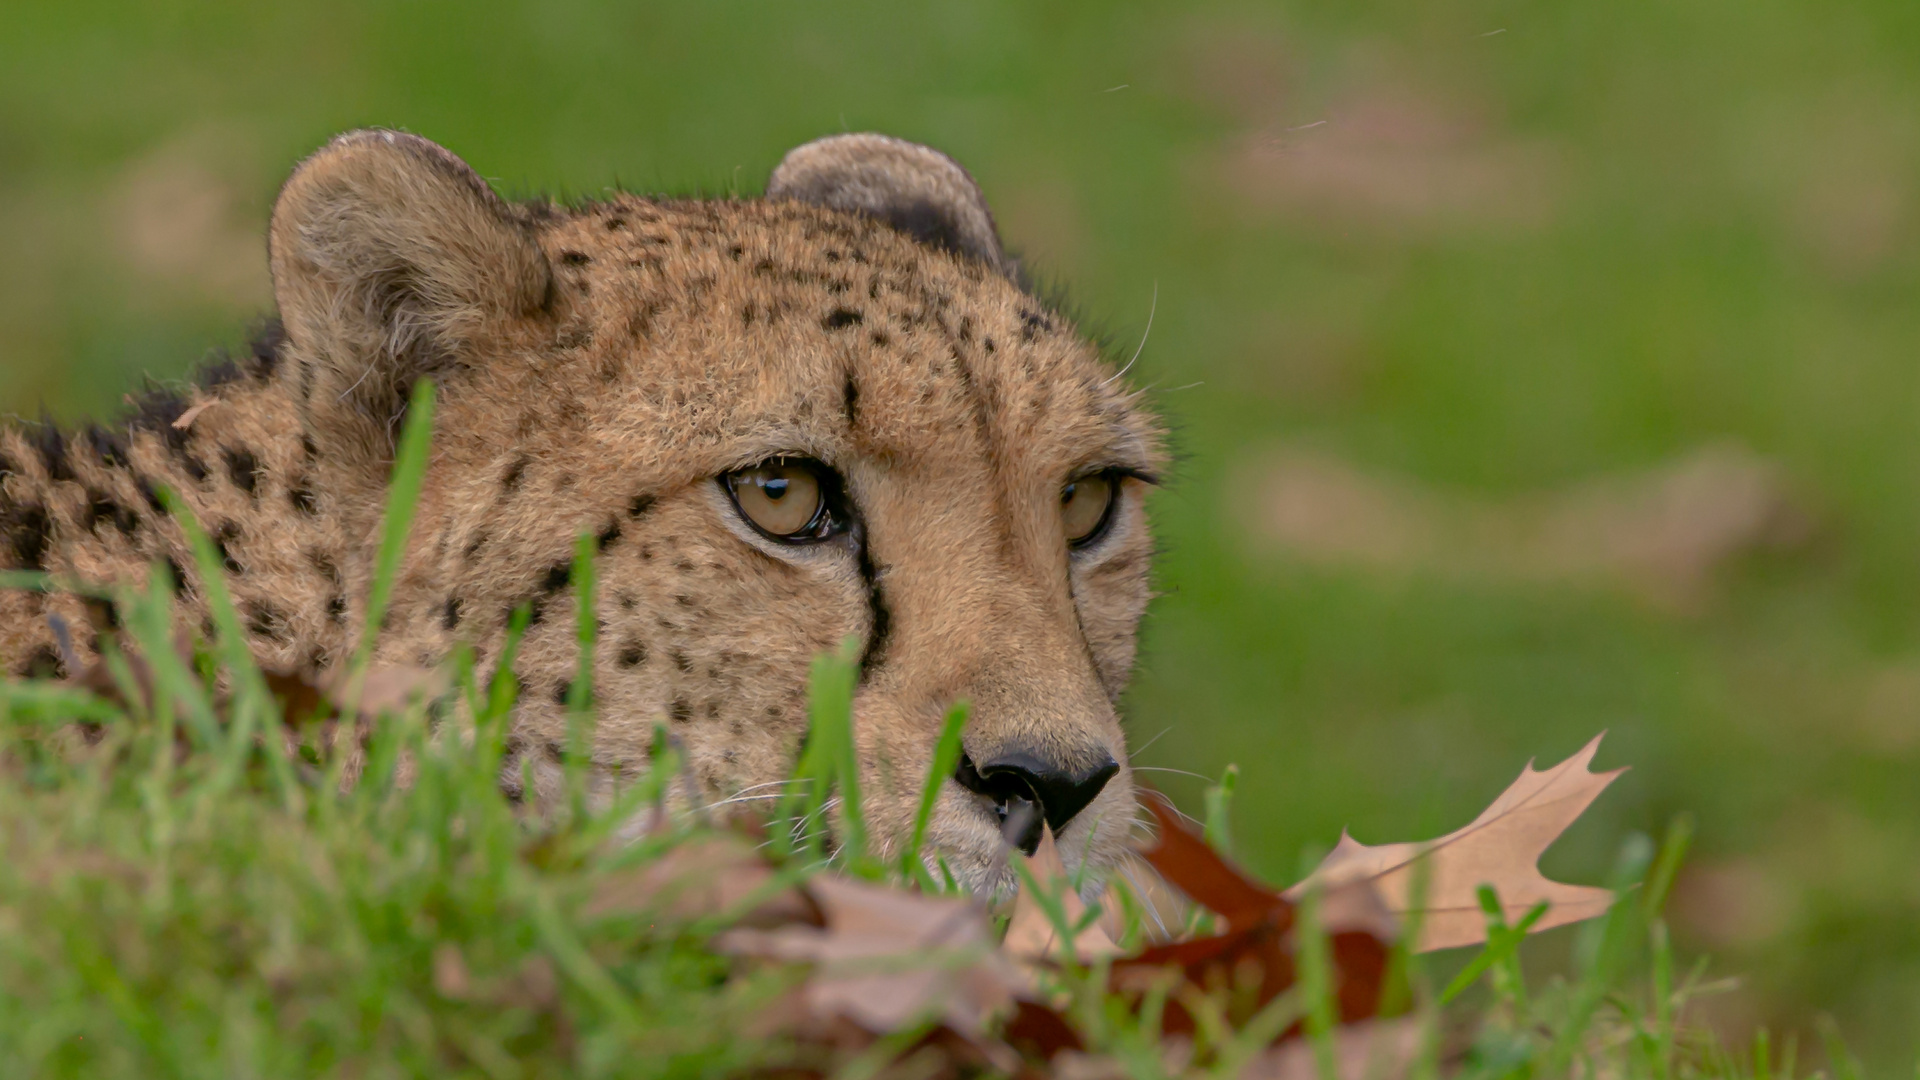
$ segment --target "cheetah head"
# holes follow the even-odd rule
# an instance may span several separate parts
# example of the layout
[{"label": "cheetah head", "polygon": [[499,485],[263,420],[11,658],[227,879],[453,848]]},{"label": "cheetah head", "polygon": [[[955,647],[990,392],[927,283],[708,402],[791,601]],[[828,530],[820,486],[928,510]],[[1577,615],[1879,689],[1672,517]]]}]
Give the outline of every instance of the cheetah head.
[{"label": "cheetah head", "polygon": [[309,448],[321,512],[345,538],[370,536],[407,386],[429,374],[441,393],[430,471],[384,651],[410,660],[466,641],[496,657],[508,611],[531,602],[537,615],[515,665],[523,687],[503,782],[531,799],[559,790],[567,688],[578,663],[566,564],[581,533],[598,537],[594,764],[604,779],[644,771],[655,724],[669,727],[709,800],[749,800],[775,792],[802,742],[810,660],[852,637],[860,655],[854,717],[869,828],[881,853],[898,851],[910,832],[944,712],[959,699],[972,703],[960,770],[943,786],[929,832],[931,847],[971,887],[1006,885],[1002,827],[1011,812],[1054,829],[1070,866],[1108,867],[1123,851],[1135,814],[1133,781],[1116,705],[1134,660],[1136,629],[1148,600],[1151,545],[1142,497],[1164,464],[1160,430],[1122,380],[1066,318],[1023,289],[973,179],[945,155],[877,134],[836,136],[795,149],[772,174],[765,199],[655,200],[621,194],[575,207],[506,203],[454,155],[416,136],[374,130],[342,136],[298,167],[275,206],[269,239],[276,295],[287,337],[279,369]]}]

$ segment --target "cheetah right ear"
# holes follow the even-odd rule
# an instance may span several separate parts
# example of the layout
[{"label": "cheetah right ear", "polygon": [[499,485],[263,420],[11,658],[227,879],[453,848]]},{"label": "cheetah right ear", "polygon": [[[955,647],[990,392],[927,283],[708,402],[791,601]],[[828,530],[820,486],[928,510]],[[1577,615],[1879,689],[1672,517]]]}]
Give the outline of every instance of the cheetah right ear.
[{"label": "cheetah right ear", "polygon": [[311,368],[308,400],[316,411],[346,410],[340,421],[363,419],[388,432],[415,380],[461,363],[479,343],[545,307],[550,293],[551,269],[526,224],[459,158],[424,138],[386,130],[360,130],[340,136],[298,166],[280,193],[272,214],[269,245],[276,300],[292,346]]},{"label": "cheetah right ear", "polygon": [[824,137],[790,151],[771,175],[766,192],[767,199],[790,199],[876,218],[926,244],[982,261],[1000,275],[1018,280],[1017,264],[1002,249],[992,215],[981,192],[967,171],[951,158],[927,146],[872,132]]}]

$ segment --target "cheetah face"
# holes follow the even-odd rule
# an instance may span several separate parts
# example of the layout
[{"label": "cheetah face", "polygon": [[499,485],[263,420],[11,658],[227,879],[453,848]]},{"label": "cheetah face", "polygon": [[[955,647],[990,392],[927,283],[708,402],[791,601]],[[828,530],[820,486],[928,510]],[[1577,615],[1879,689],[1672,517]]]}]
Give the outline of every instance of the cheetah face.
[{"label": "cheetah face", "polygon": [[1136,811],[1117,701],[1132,665],[1152,551],[1142,497],[1163,465],[1160,429],[1069,322],[1019,288],[973,181],[944,155],[880,136],[841,136],[795,150],[774,174],[766,200],[663,202],[623,195],[574,210],[504,205],[460,161],[424,140],[377,131],[343,137],[299,168],[276,207],[271,242],[277,293],[288,334],[285,369],[343,536],[370,529],[398,401],[414,377],[435,375],[442,396],[428,483],[386,650],[410,658],[468,642],[496,656],[507,611],[531,601],[539,615],[516,664],[524,688],[505,782],[538,798],[558,789],[566,691],[578,665],[566,563],[581,532],[599,538],[594,758],[606,782],[645,770],[653,726],[663,722],[684,747],[707,800],[748,802],[776,793],[803,736],[809,662],[850,637],[862,650],[854,719],[870,829],[883,854],[906,842],[944,712],[961,698],[973,706],[960,770],[942,789],[929,835],[934,856],[973,887],[1008,884],[1002,833],[1009,816],[1056,830],[1069,865],[1109,866],[1124,849]]}]

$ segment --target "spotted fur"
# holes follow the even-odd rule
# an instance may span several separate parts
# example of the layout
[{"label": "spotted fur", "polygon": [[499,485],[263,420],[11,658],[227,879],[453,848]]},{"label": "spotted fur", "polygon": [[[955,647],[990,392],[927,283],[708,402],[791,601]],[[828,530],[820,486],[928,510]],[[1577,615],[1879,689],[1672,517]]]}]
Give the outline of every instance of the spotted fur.
[{"label": "spotted fur", "polygon": [[[184,577],[179,620],[203,625],[203,595],[180,531],[159,509],[158,486],[176,490],[215,538],[254,651],[266,665],[331,667],[360,634],[393,443],[412,381],[432,376],[440,397],[429,474],[378,657],[398,663],[432,662],[467,641],[490,667],[516,605],[537,613],[515,668],[524,688],[502,784],[531,799],[557,791],[566,695],[577,663],[569,560],[580,533],[597,538],[599,590],[593,757],[601,778],[645,772],[653,725],[664,722],[685,747],[708,799],[763,793],[788,770],[804,730],[808,662],[851,636],[863,650],[855,720],[873,830],[883,849],[905,839],[943,710],[960,697],[974,703],[966,749],[977,760],[1011,748],[1077,767],[1113,756],[1122,772],[1062,836],[1071,861],[1112,862],[1132,817],[1132,786],[1115,705],[1133,661],[1136,626],[1147,601],[1150,548],[1138,481],[1125,482],[1112,530],[1089,550],[1069,551],[1058,517],[1062,485],[1097,468],[1150,478],[1162,465],[1158,426],[1066,317],[1022,291],[971,179],[937,152],[876,136],[845,136],[800,148],[774,176],[767,200],[673,201],[625,195],[577,208],[506,204],[449,152],[412,136],[364,131],[339,138],[295,171],[274,210],[270,239],[278,315],[247,354],[219,366],[181,396],[153,395],[126,424],[69,435],[46,423],[0,427],[0,564],[101,581],[136,581],[158,560]],[[814,456],[843,475],[856,520],[846,537],[807,547],[781,546],[746,526],[716,477],[776,455]],[[0,674],[46,674],[62,667],[47,616],[86,625],[71,596],[0,593]],[[976,885],[998,880],[995,818],[983,797],[949,783],[930,834],[953,868]]]}]

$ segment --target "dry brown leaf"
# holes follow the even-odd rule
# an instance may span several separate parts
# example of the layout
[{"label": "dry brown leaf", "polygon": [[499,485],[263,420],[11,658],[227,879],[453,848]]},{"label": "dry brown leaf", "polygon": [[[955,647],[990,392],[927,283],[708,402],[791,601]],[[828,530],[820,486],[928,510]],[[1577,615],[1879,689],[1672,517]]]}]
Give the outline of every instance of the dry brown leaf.
[{"label": "dry brown leaf", "polygon": [[823,915],[797,887],[768,891],[777,874],[747,838],[731,834],[715,834],[681,842],[643,866],[608,873],[598,883],[580,913],[590,919],[636,914],[682,921],[737,911],[746,902],[764,894],[754,907],[742,915],[737,926],[771,928],[799,923],[821,926]]},{"label": "dry brown leaf", "polygon": [[[1027,883],[1023,882],[1001,947],[1009,955],[1024,962],[1039,962],[1054,959],[1063,951],[1056,928]],[[1032,881],[1060,900],[1069,926],[1078,926],[1088,909],[1074,888],[1050,828],[1043,825],[1041,840],[1034,855],[1025,859]],[[1119,947],[1097,919],[1076,934],[1071,946],[1075,959],[1083,963],[1119,953]]]},{"label": "dry brown leaf", "polygon": [[1646,470],[1590,478],[1561,488],[1494,500],[1428,488],[1407,479],[1368,472],[1333,456],[1284,448],[1250,469],[1230,488],[1256,494],[1234,505],[1251,535],[1306,561],[1386,573],[1414,572],[1499,580],[1544,581],[1623,588],[1657,607],[1680,612],[1695,611],[1711,599],[1716,575],[1727,562],[1756,551],[1800,547],[1814,536],[1814,520],[1777,464],[1736,445],[1709,445]]},{"label": "dry brown leaf", "polygon": [[1312,875],[1283,894],[1295,901],[1310,887],[1324,887],[1331,898],[1341,887],[1369,883],[1387,910],[1404,920],[1411,911],[1416,861],[1425,861],[1427,878],[1418,952],[1478,944],[1486,939],[1485,918],[1476,895],[1481,884],[1494,886],[1510,924],[1542,900],[1551,906],[1533,930],[1542,930],[1605,914],[1615,897],[1610,890],[1552,882],[1539,873],[1539,857],[1624,769],[1595,774],[1588,769],[1603,736],[1596,736],[1578,754],[1542,772],[1529,766],[1475,821],[1451,834],[1429,842],[1367,846],[1345,835]]},{"label": "dry brown leaf", "polygon": [[[1334,1028],[1336,1075],[1339,1080],[1396,1080],[1407,1075],[1421,1047],[1421,1027],[1414,1016],[1388,1020],[1371,1020]],[[1312,1041],[1297,1038],[1265,1050],[1240,1073],[1241,1080],[1336,1080],[1325,1076],[1319,1070]]]},{"label": "dry brown leaf", "polygon": [[813,878],[805,888],[824,916],[825,927],[794,925],[772,930],[736,929],[716,937],[715,947],[724,953],[817,965],[803,989],[808,1010],[820,1021],[843,1017],[876,1034],[894,1031],[931,1015],[968,1039],[982,1034],[989,1019],[1009,1008],[1027,980],[997,948],[983,911],[965,900],[927,896],[830,875]]}]

